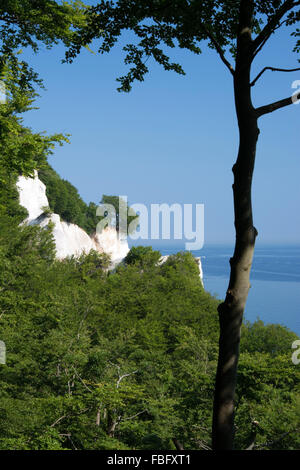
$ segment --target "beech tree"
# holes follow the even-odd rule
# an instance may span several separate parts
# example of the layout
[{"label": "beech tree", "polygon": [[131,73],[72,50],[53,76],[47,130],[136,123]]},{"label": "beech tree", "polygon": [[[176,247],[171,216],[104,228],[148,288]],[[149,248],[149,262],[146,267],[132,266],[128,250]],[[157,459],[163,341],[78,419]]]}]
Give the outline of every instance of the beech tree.
[{"label": "beech tree", "polygon": [[219,353],[215,391],[212,435],[213,449],[232,449],[234,437],[234,402],[241,327],[243,315],[250,285],[249,280],[257,231],[253,224],[251,197],[251,189],[257,142],[259,134],[258,120],[266,114],[292,104],[296,100],[300,99],[300,93],[257,108],[253,106],[252,99],[253,87],[267,70],[286,72],[300,70],[295,64],[292,69],[266,66],[256,77],[252,77],[251,72],[253,61],[262,50],[272,35],[281,27],[291,27],[291,33],[295,38],[294,52],[300,53],[300,29],[295,27],[300,18],[300,1],[290,0],[255,1],[251,0],[206,0],[200,2],[196,0],[120,0],[116,1],[102,1],[97,5],[89,8],[87,12],[87,27],[81,29],[67,54],[67,59],[70,63],[79,52],[83,44],[89,44],[96,39],[100,40],[99,53],[109,52],[118,41],[123,31],[129,30],[134,33],[137,41],[127,44],[123,49],[125,53],[125,63],[130,66],[128,73],[118,79],[120,86],[119,91],[129,92],[135,80],[143,81],[149,65],[148,59],[152,58],[167,70],[172,70],[180,74],[185,73],[180,65],[171,61],[165,49],[177,47],[187,49],[197,54],[201,54],[200,43],[205,42],[217,55],[232,76],[239,133],[239,148],[236,162],[233,167],[234,180],[233,189],[236,239],[234,253],[230,260],[231,272],[225,299],[218,308],[220,328]]}]

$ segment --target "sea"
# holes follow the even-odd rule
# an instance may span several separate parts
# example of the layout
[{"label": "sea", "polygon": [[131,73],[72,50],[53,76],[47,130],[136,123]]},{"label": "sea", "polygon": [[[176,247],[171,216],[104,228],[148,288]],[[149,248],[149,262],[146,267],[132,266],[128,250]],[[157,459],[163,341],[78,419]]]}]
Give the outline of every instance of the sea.
[{"label": "sea", "polygon": [[[300,335],[300,245],[294,246],[280,246],[276,245],[264,246],[256,246],[250,280],[251,286],[248,296],[244,318],[252,323],[258,319],[265,323],[280,324]],[[233,247],[226,245],[206,245],[201,250],[192,252],[194,256],[201,257],[204,288],[219,299],[223,299],[228,285],[230,267],[229,260],[233,253]],[[153,247],[153,249],[159,249],[164,256],[176,253],[182,250],[182,246],[171,246]]]}]

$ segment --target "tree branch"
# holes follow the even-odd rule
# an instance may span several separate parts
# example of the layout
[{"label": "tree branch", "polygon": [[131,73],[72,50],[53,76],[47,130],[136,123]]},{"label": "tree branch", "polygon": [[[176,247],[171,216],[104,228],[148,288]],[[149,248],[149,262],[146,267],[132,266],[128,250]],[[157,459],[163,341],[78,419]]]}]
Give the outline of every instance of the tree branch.
[{"label": "tree branch", "polygon": [[119,417],[119,420],[117,421],[121,422],[133,419],[138,416],[146,412],[148,412],[148,410],[146,409],[144,410],[143,410],[137,413],[136,414],[129,417],[124,417],[126,418]]},{"label": "tree branch", "polygon": [[273,71],[286,72],[292,72],[299,71],[300,69],[300,68],[288,69],[277,68],[271,67],[265,67],[257,76],[250,84],[251,87],[255,85],[255,84],[263,74],[265,71],[269,70]]},{"label": "tree branch", "polygon": [[221,47],[218,43],[214,37],[207,29],[203,24],[202,26],[203,28],[208,37],[211,41],[220,57],[222,61],[228,69],[233,76],[235,72],[235,71],[231,64],[230,63],[226,58],[224,53]]},{"label": "tree branch", "polygon": [[118,379],[116,384],[116,388],[119,388],[119,386],[122,380],[125,378],[137,373],[140,370],[136,370],[132,372],[121,375],[120,373],[120,369],[121,369],[119,365],[111,363],[112,362],[108,361],[109,363],[110,364],[118,369]]},{"label": "tree branch", "polygon": [[260,449],[261,449],[264,447],[268,447],[268,446],[276,444],[282,440],[283,438],[292,433],[300,431],[299,430],[299,428],[295,428],[297,429],[293,429],[282,434],[276,439],[272,441],[268,441],[262,444],[256,445],[255,448]]},{"label": "tree branch", "polygon": [[138,370],[135,371],[131,372],[133,373],[122,374],[124,375],[118,377],[120,378],[118,379],[116,387],[118,388],[120,384],[120,383],[123,379],[132,375],[138,372]]},{"label": "tree branch", "polygon": [[252,46],[253,54],[253,59],[256,55],[267,41],[276,28],[278,23],[285,14],[289,11],[296,6],[300,5],[300,1],[286,0],[283,4],[278,10],[276,14],[271,17],[268,22],[253,42]]},{"label": "tree branch", "polygon": [[92,390],[88,387],[84,381],[80,376],[76,370],[74,366],[72,366],[74,370],[75,374],[77,377],[88,391],[92,393]]},{"label": "tree branch", "polygon": [[65,418],[66,418],[66,415],[64,415],[62,416],[55,421],[55,422],[50,425],[51,428],[55,427],[59,422]]},{"label": "tree branch", "polygon": [[251,442],[247,448],[244,450],[254,450],[256,438],[258,430],[259,429],[261,429],[259,425],[258,421],[254,420],[252,420],[252,427],[251,438]]},{"label": "tree branch", "polygon": [[300,100],[300,92],[297,94],[295,94],[290,97],[281,100],[258,108],[256,110],[257,116],[260,117],[263,115],[267,114],[292,104],[299,100]]}]

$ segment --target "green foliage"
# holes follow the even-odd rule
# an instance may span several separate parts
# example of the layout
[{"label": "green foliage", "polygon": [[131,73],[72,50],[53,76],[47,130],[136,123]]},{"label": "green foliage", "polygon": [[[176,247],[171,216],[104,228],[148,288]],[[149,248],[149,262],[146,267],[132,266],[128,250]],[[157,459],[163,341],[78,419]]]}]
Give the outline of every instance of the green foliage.
[{"label": "green foliage", "polygon": [[4,83],[6,92],[6,102],[0,105],[0,173],[1,183],[6,184],[7,180],[5,175],[15,175],[22,174],[26,176],[32,175],[34,170],[44,162],[48,155],[52,153],[56,142],[61,145],[69,139],[61,134],[48,136],[38,133],[33,133],[30,128],[24,127],[22,119],[18,114],[31,110],[36,94],[30,84],[28,84],[24,78],[24,67],[15,57],[15,60],[7,59],[3,70],[2,81]]},{"label": "green foliage", "polygon": [[299,433],[300,371],[291,361],[291,353],[288,349],[283,353],[273,358],[272,354],[256,352],[252,354],[247,353],[241,354],[238,377],[237,398],[237,413],[236,418],[237,432],[236,437],[238,446],[251,441],[251,434],[256,433],[254,449],[263,450],[298,449],[300,444]]},{"label": "green foliage", "polygon": [[159,251],[153,251],[151,247],[137,246],[139,247],[132,247],[124,260],[125,264],[130,265],[136,265],[140,266],[140,268],[144,269],[147,267],[155,266],[159,262],[161,255]]},{"label": "green foliage", "polygon": [[237,416],[236,423],[237,427],[236,442],[239,447],[246,441],[249,445],[255,434],[254,449],[261,450],[269,449],[274,450],[299,448],[300,442],[298,429],[299,425],[300,379],[300,370],[291,361],[291,345],[298,336],[281,325],[265,324],[259,320],[252,324],[246,323],[243,327],[240,362],[239,366],[237,386]]},{"label": "green foliage", "polygon": [[74,28],[82,27],[86,24],[84,13],[86,8],[80,0],[58,2],[51,0],[5,0],[0,2],[0,76],[2,92],[6,93],[7,103],[1,103],[0,126],[1,157],[4,159],[8,156],[6,164],[11,166],[11,169],[24,174],[31,174],[33,168],[34,152],[37,159],[47,151],[53,149],[53,142],[66,140],[63,136],[57,135],[50,138],[45,137],[40,134],[34,134],[28,129],[21,126],[21,120],[13,114],[29,110],[36,95],[34,89],[35,85],[42,86],[42,81],[38,78],[38,74],[25,61],[21,60],[22,48],[32,48],[34,52],[38,51],[42,44],[49,48],[61,41],[67,46],[71,44],[71,40],[75,33]]},{"label": "green foliage", "polygon": [[85,7],[83,3],[77,0],[68,2],[25,0],[27,1],[6,0],[0,2],[0,70],[1,90],[5,98],[0,106],[0,184],[11,184],[6,179],[5,175],[9,175],[9,180],[19,174],[26,176],[32,175],[34,170],[46,161],[46,156],[52,153],[55,143],[61,144],[68,141],[67,137],[60,134],[49,136],[39,133],[34,133],[28,128],[24,127],[19,114],[31,109],[37,95],[35,90],[35,86],[42,86],[42,82],[27,62],[21,60],[22,51],[20,47],[31,47],[36,53],[43,43],[49,48],[60,41],[69,46],[75,27],[83,27],[85,23],[85,18],[83,14]]},{"label": "green foliage", "polygon": [[[77,260],[55,261],[45,256],[45,246],[41,251],[28,248],[29,239],[33,248],[37,236],[51,237],[36,227],[16,228],[18,235],[14,241],[4,238],[1,254],[1,311],[6,313],[0,318],[1,336],[7,346],[7,365],[0,368],[1,390],[1,448],[43,449],[52,448],[104,448],[108,449],[149,448],[150,442],[161,448],[167,448],[176,429],[186,429],[186,435],[194,434],[189,432],[190,423],[185,421],[191,398],[190,386],[194,386],[194,374],[200,375],[205,393],[202,399],[207,405],[212,398],[212,384],[207,375],[210,368],[214,369],[216,348],[199,344],[199,354],[209,362],[209,354],[213,359],[211,366],[190,362],[190,372],[185,369],[190,351],[185,350],[192,337],[195,342],[206,334],[206,319],[216,327],[216,319],[211,316],[217,305],[203,290],[197,276],[190,280],[190,293],[192,297],[203,294],[193,308],[191,302],[180,302],[181,292],[171,280],[175,273],[162,274],[162,267],[154,265],[141,274],[138,264],[124,267],[114,274],[106,275],[107,262],[95,253]],[[163,293],[160,284],[165,279]],[[100,423],[96,424],[98,412]]]},{"label": "green foliage", "polygon": [[[7,176],[7,174],[4,170],[0,164],[0,218],[13,219],[20,222],[28,215],[26,209],[21,207],[19,204],[19,195],[16,187],[16,183],[17,177],[14,175]],[[3,224],[6,226],[7,222]]]},{"label": "green foliage", "polygon": [[[5,343],[7,364],[0,364],[0,450],[125,449],[174,449],[173,438],[178,439],[186,449],[206,449],[211,447],[211,416],[218,346],[217,302],[202,287],[197,266],[191,254],[183,252],[169,257],[164,264],[159,263],[160,253],[144,247],[132,248],[123,265],[108,273],[109,257],[94,252],[76,259],[56,260],[51,229],[19,225],[26,214],[19,206],[15,184],[18,174],[30,175],[37,168],[47,186],[50,208],[67,220],[77,223],[90,232],[95,228],[95,204],[85,205],[72,185],[62,180],[46,163],[46,157],[52,151],[54,142],[66,140],[63,136],[45,137],[25,128],[17,114],[31,108],[35,94],[32,84],[38,80],[33,71],[11,53],[21,45],[36,48],[39,40],[49,46],[58,39],[80,45],[83,39],[74,39],[71,25],[83,26],[85,20],[64,2],[61,9],[55,1],[0,2],[2,42],[2,71],[8,93],[8,102],[0,107],[0,338]],[[244,325],[237,393],[237,448],[246,449],[255,429],[257,449],[299,449],[299,371],[291,360],[291,344],[297,336],[281,326],[258,323]],[[128,62],[138,66],[122,82],[123,89],[128,89],[133,78],[143,79],[142,55],[152,56],[166,68],[181,71],[175,64],[170,64],[158,46],[160,41],[171,47],[174,41],[198,54],[197,40],[208,38],[206,32],[194,33],[191,28],[200,14],[205,26],[213,28],[219,23],[219,40],[222,46],[230,46],[234,23],[228,22],[228,14],[236,15],[237,2],[204,2],[189,2],[187,7],[176,1],[170,10],[167,2],[160,0],[151,2],[102,2],[100,7],[90,9],[87,17],[90,27],[86,34],[96,35],[104,37],[103,51],[110,49],[124,27],[133,26],[142,43],[136,48],[127,47]],[[270,2],[256,12],[273,16],[277,2]],[[155,24],[139,24],[146,18],[157,20]],[[117,202],[114,197],[104,196],[102,201]],[[75,8],[82,9],[80,2],[75,2]],[[155,18],[149,14],[157,11]]]},{"label": "green foliage", "polygon": [[96,206],[93,202],[88,205],[84,202],[78,193],[77,189],[69,182],[60,178],[58,174],[54,171],[48,163],[44,163],[39,171],[39,178],[43,181],[46,186],[46,193],[48,198],[50,209],[55,213],[59,214],[64,221],[77,224],[89,233],[95,232],[98,219],[96,216]]},{"label": "green foliage", "polygon": [[[47,162],[43,162],[39,170],[39,178],[43,181],[46,186],[46,192],[51,212],[59,214],[64,221],[78,225],[85,230],[88,234],[92,234],[96,232],[97,225],[100,220],[104,218],[96,215],[97,209],[97,205],[91,201],[88,206],[82,199],[78,193],[77,189],[69,182],[61,178]],[[116,211],[116,229],[119,230],[119,197],[115,196],[102,196],[101,204],[110,204],[114,206]],[[137,219],[137,215],[129,215],[129,209],[124,201],[120,199],[121,210],[124,210],[127,215],[127,220],[128,226],[132,221]]]},{"label": "green foliage", "polygon": [[[78,259],[55,261],[51,233],[36,227],[22,227],[3,222],[0,226],[0,331],[7,348],[7,364],[0,367],[0,449],[174,449],[173,438],[178,439],[186,449],[205,449],[211,446],[210,427],[218,343],[217,301],[203,290],[197,266],[190,253],[180,253],[169,258],[165,264],[159,264],[160,253],[144,247],[133,248],[125,264],[112,273],[107,272],[108,258],[93,252]],[[256,442],[257,448],[298,448],[298,436],[293,431],[296,426],[299,391],[299,374],[290,359],[290,343],[296,336],[279,326],[263,352],[260,347],[261,339],[269,335],[271,326],[260,323],[243,325],[245,341],[243,347],[237,394],[238,408],[237,421],[238,425],[237,442],[240,449],[249,444],[253,420],[257,420],[260,426]],[[274,354],[274,342],[282,345]]]},{"label": "green foliage", "polygon": [[267,353],[273,356],[277,356],[285,352],[290,348],[292,343],[298,338],[296,334],[285,327],[277,324],[271,324],[265,325],[260,319],[252,324],[246,323],[243,328],[240,347],[242,352],[254,353],[255,352]]},{"label": "green foliage", "polygon": [[0,54],[14,54],[15,50],[21,47],[30,47],[37,53],[41,42],[49,47],[61,40],[66,46],[70,44],[71,39],[74,34],[74,27],[82,27],[86,24],[83,13],[85,9],[83,2],[77,1],[69,1],[57,2],[53,0],[1,0],[0,5],[0,19],[1,23],[0,32]]}]

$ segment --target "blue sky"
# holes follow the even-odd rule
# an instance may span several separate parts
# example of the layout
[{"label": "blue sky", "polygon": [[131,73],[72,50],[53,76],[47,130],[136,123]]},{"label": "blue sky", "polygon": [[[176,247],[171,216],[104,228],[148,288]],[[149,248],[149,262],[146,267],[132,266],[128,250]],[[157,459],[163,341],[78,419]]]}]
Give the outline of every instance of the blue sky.
[{"label": "blue sky", "polygon": [[[187,76],[180,76],[172,72],[166,72],[152,61],[148,61],[150,72],[143,83],[136,83],[130,94],[118,93],[116,78],[124,73],[122,48],[117,46],[109,55],[102,56],[83,51],[73,64],[60,64],[64,52],[62,47],[42,51],[36,55],[26,52],[25,56],[44,80],[47,91],[41,90],[37,104],[41,109],[26,114],[24,122],[36,131],[71,133],[71,144],[57,149],[50,163],[59,174],[76,186],[84,200],[98,202],[103,194],[127,195],[130,203],[185,203],[205,205],[205,244],[234,242],[232,187],[232,167],[238,150],[238,137],[233,98],[232,77],[216,54],[203,45],[203,54],[199,56],[177,49],[171,50],[172,58],[182,64]],[[299,142],[300,132],[300,105],[293,105],[262,118],[253,186],[254,221],[259,233],[258,243],[299,243],[300,227],[300,198],[299,194],[300,158]],[[298,66],[296,54],[292,53],[293,41],[285,29],[274,36],[254,63],[253,77],[265,66],[293,68]],[[293,81],[300,80],[300,72],[290,73],[266,72],[254,88],[254,104],[258,106],[289,96],[295,91],[291,87]]]}]

